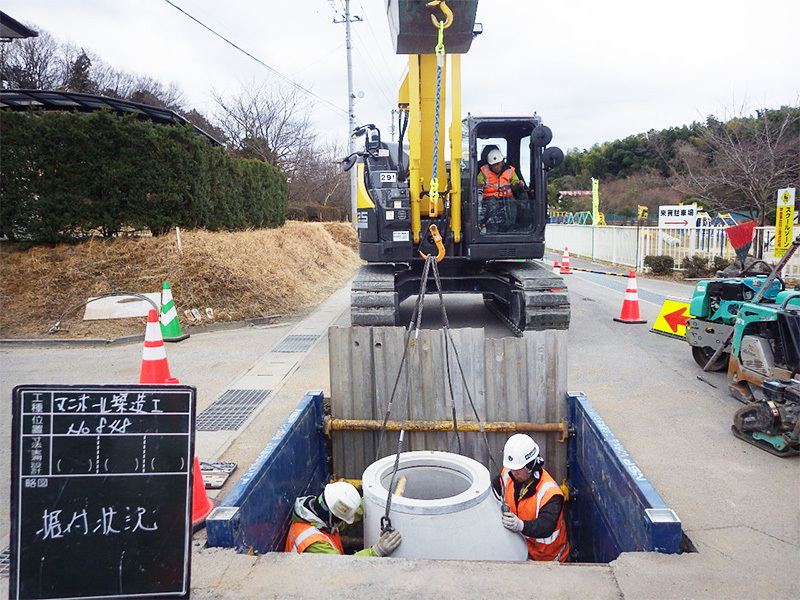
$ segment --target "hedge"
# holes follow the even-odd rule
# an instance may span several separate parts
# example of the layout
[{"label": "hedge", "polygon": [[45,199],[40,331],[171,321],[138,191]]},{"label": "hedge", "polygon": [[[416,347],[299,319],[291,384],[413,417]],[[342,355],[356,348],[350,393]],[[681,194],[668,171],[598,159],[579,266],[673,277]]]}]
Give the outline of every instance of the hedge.
[{"label": "hedge", "polygon": [[236,230],[282,226],[286,219],[288,188],[285,176],[275,166],[259,161],[235,158],[194,133],[193,127],[155,125],[131,116],[119,117],[105,110],[88,114],[37,111],[21,112],[0,110],[0,164],[2,168],[0,218],[0,233],[12,239],[25,239],[40,242],[54,242],[98,231],[105,236],[113,236],[128,228],[151,231],[154,236],[165,233],[175,226],[216,230]]}]

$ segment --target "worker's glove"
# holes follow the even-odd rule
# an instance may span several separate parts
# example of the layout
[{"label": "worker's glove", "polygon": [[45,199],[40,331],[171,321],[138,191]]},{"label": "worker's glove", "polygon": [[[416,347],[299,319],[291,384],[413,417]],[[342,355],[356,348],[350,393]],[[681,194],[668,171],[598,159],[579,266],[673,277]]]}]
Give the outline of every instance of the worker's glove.
[{"label": "worker's glove", "polygon": [[401,543],[401,536],[398,530],[392,530],[383,532],[372,547],[378,557],[382,557],[390,555]]},{"label": "worker's glove", "polygon": [[518,533],[521,533],[524,526],[524,522],[516,515],[513,512],[507,511],[502,514],[502,525],[511,531]]}]

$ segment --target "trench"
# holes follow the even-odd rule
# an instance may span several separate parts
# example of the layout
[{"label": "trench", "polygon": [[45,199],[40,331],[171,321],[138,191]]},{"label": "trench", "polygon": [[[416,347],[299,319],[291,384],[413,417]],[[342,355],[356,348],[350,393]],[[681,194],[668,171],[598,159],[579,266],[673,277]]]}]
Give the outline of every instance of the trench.
[{"label": "trench", "polygon": [[[491,490],[489,469],[467,456],[426,450],[402,453],[393,482],[395,455],[386,456],[366,466],[362,478],[364,521],[351,534],[349,550],[372,545],[379,534],[390,490],[404,479],[402,495],[393,495],[389,515],[392,525],[403,534],[403,542],[393,556],[413,558],[514,561],[526,559],[523,538],[504,529],[500,519],[500,503]],[[683,533],[679,516],[667,506],[634,460],[582,393],[568,393],[569,412],[570,433],[566,482],[569,494],[564,511],[571,552],[569,562],[608,564],[624,552],[655,552],[673,554],[694,551],[691,542]],[[240,552],[282,551],[294,501],[299,496],[318,493],[331,478],[329,440],[324,434],[323,392],[309,392],[250,468],[207,519],[208,546],[235,548]],[[521,558],[514,545],[521,548]]]}]

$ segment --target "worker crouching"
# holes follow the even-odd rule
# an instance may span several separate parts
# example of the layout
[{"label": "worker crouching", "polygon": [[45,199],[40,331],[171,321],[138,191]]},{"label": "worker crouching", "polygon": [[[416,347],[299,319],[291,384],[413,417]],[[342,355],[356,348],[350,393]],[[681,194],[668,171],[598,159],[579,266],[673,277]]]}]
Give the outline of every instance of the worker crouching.
[{"label": "worker crouching", "polygon": [[569,547],[563,514],[564,500],[563,492],[552,477],[543,467],[544,461],[539,452],[539,447],[531,437],[525,434],[515,434],[509,438],[504,447],[503,469],[493,483],[495,490],[507,506],[502,515],[502,523],[508,529],[522,535],[526,540],[528,547],[528,559],[538,561],[554,561],[565,562],[569,554]]},{"label": "worker crouching", "polygon": [[[340,533],[361,517],[363,513],[361,497],[358,491],[352,484],[340,481],[328,484],[319,496],[304,496],[296,499],[292,516],[292,520],[285,546],[285,552],[331,554],[344,554]],[[381,557],[390,555],[402,543],[399,531],[384,531],[372,546],[356,552],[355,555]]]}]

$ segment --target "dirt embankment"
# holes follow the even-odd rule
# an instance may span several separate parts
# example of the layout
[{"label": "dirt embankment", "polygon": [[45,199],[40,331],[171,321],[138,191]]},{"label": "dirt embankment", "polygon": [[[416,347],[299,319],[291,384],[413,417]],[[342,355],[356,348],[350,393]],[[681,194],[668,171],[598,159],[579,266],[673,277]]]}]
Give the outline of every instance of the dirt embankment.
[{"label": "dirt embankment", "polygon": [[190,332],[193,325],[182,311],[193,308],[201,309],[204,324],[210,322],[205,313],[205,308],[213,308],[214,322],[236,321],[277,314],[286,315],[307,311],[349,280],[359,264],[356,233],[348,223],[311,223],[289,222],[283,228],[230,233],[213,233],[205,231],[180,231],[180,248],[175,232],[159,237],[134,237],[105,240],[97,238],[78,244],[25,248],[7,243],[0,244],[0,303],[0,338],[111,338],[144,333],[144,318],[84,321],[82,306],[61,323],[69,331],[47,334],[49,330],[65,312],[92,297],[113,291],[142,293],[159,292],[164,282],[170,282],[182,328]]}]

